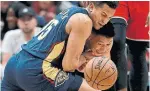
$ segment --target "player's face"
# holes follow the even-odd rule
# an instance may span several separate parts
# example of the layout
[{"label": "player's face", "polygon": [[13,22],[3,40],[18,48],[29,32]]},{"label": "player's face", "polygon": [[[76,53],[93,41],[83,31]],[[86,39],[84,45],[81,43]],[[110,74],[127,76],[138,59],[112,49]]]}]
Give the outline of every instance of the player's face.
[{"label": "player's face", "polygon": [[114,14],[115,13],[115,9],[110,8],[107,4],[105,4],[100,7],[96,7],[92,4],[90,4],[89,9],[91,13],[91,17],[93,21],[93,25],[96,30],[98,30],[106,24],[107,24],[107,23],[111,18]]},{"label": "player's face", "polygon": [[90,43],[90,48],[92,52],[92,54],[103,56],[105,56],[106,53],[107,55],[108,51],[109,53],[111,49],[113,44],[113,37],[109,38],[101,35],[96,35],[88,41],[90,41],[89,45]]},{"label": "player's face", "polygon": [[21,30],[25,33],[31,33],[35,28],[37,24],[37,22],[35,18],[31,16],[27,15],[26,15],[22,17],[18,20],[18,25]]}]

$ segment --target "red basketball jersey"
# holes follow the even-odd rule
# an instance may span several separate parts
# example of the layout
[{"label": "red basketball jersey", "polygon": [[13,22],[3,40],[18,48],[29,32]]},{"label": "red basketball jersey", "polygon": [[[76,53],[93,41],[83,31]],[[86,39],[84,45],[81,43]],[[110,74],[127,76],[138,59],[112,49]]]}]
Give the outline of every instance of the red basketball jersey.
[{"label": "red basketball jersey", "polygon": [[148,32],[149,30],[149,26],[147,27],[145,27],[145,23],[148,15],[149,9],[149,1],[120,1],[119,4],[119,6],[116,11],[115,16],[115,17],[119,17],[118,16],[125,19],[128,25],[127,28],[127,35],[126,35],[128,39],[140,41],[149,41],[149,36]]}]

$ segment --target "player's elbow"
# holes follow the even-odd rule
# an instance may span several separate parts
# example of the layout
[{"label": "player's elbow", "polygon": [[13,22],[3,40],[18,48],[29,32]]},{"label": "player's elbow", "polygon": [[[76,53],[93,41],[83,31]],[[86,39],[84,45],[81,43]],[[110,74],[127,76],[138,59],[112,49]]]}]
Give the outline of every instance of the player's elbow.
[{"label": "player's elbow", "polygon": [[63,66],[63,70],[69,72],[74,72],[76,68],[77,69],[78,68],[77,65],[72,64],[68,64],[68,67],[67,65]]},{"label": "player's elbow", "polygon": [[79,64],[77,61],[78,60],[74,60],[70,61],[66,61],[62,62],[62,66],[64,71],[67,71],[72,72],[76,69],[78,68]]},{"label": "player's elbow", "polygon": [[74,62],[72,63],[73,67],[74,70],[78,68],[79,66],[79,61],[78,63],[76,59],[76,62]]}]

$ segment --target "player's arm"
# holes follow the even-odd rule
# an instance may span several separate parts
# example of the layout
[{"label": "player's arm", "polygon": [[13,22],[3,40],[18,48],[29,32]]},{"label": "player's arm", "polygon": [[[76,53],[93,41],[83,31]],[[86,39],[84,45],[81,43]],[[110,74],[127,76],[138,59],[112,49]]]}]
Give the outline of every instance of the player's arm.
[{"label": "player's arm", "polygon": [[80,61],[80,64],[78,68],[76,69],[80,72],[84,72],[84,69],[86,65],[94,56],[93,56],[91,51],[87,51],[83,53],[82,52],[82,56],[81,54],[79,61]]},{"label": "player's arm", "polygon": [[[87,51],[83,53],[82,54],[80,58],[80,62],[85,61],[84,63],[80,64],[80,66],[76,69],[80,72],[84,72],[84,69],[86,65],[93,57],[97,56],[98,55],[93,55],[92,51]],[[111,59],[110,50],[111,52],[112,45],[111,48],[105,53],[102,55],[104,56],[110,59]]]},{"label": "player's arm", "polygon": [[92,22],[90,18],[87,15],[79,13],[74,15],[69,19],[69,20],[66,26],[66,31],[69,35],[66,51],[65,55],[64,56],[62,64],[64,72],[65,71],[74,71],[77,67],[78,69],[78,67],[80,63],[79,59],[84,48],[85,43],[87,38],[90,36],[92,28]]}]

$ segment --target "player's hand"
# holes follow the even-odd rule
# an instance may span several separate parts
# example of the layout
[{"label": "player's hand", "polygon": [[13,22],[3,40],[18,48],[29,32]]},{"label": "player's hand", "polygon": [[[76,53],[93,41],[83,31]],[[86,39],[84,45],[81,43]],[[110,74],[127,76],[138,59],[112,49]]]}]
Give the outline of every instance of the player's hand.
[{"label": "player's hand", "polygon": [[84,73],[84,68],[87,66],[85,65],[89,62],[86,62],[82,64],[77,70],[80,72]]},{"label": "player's hand", "polygon": [[149,20],[150,22],[150,11],[149,14],[148,14],[146,22],[145,27],[148,27],[150,24]]},{"label": "player's hand", "polygon": [[94,57],[91,51],[87,51],[83,53],[80,58],[80,62],[79,66],[77,70],[80,72],[84,72],[84,69],[87,63]]}]

